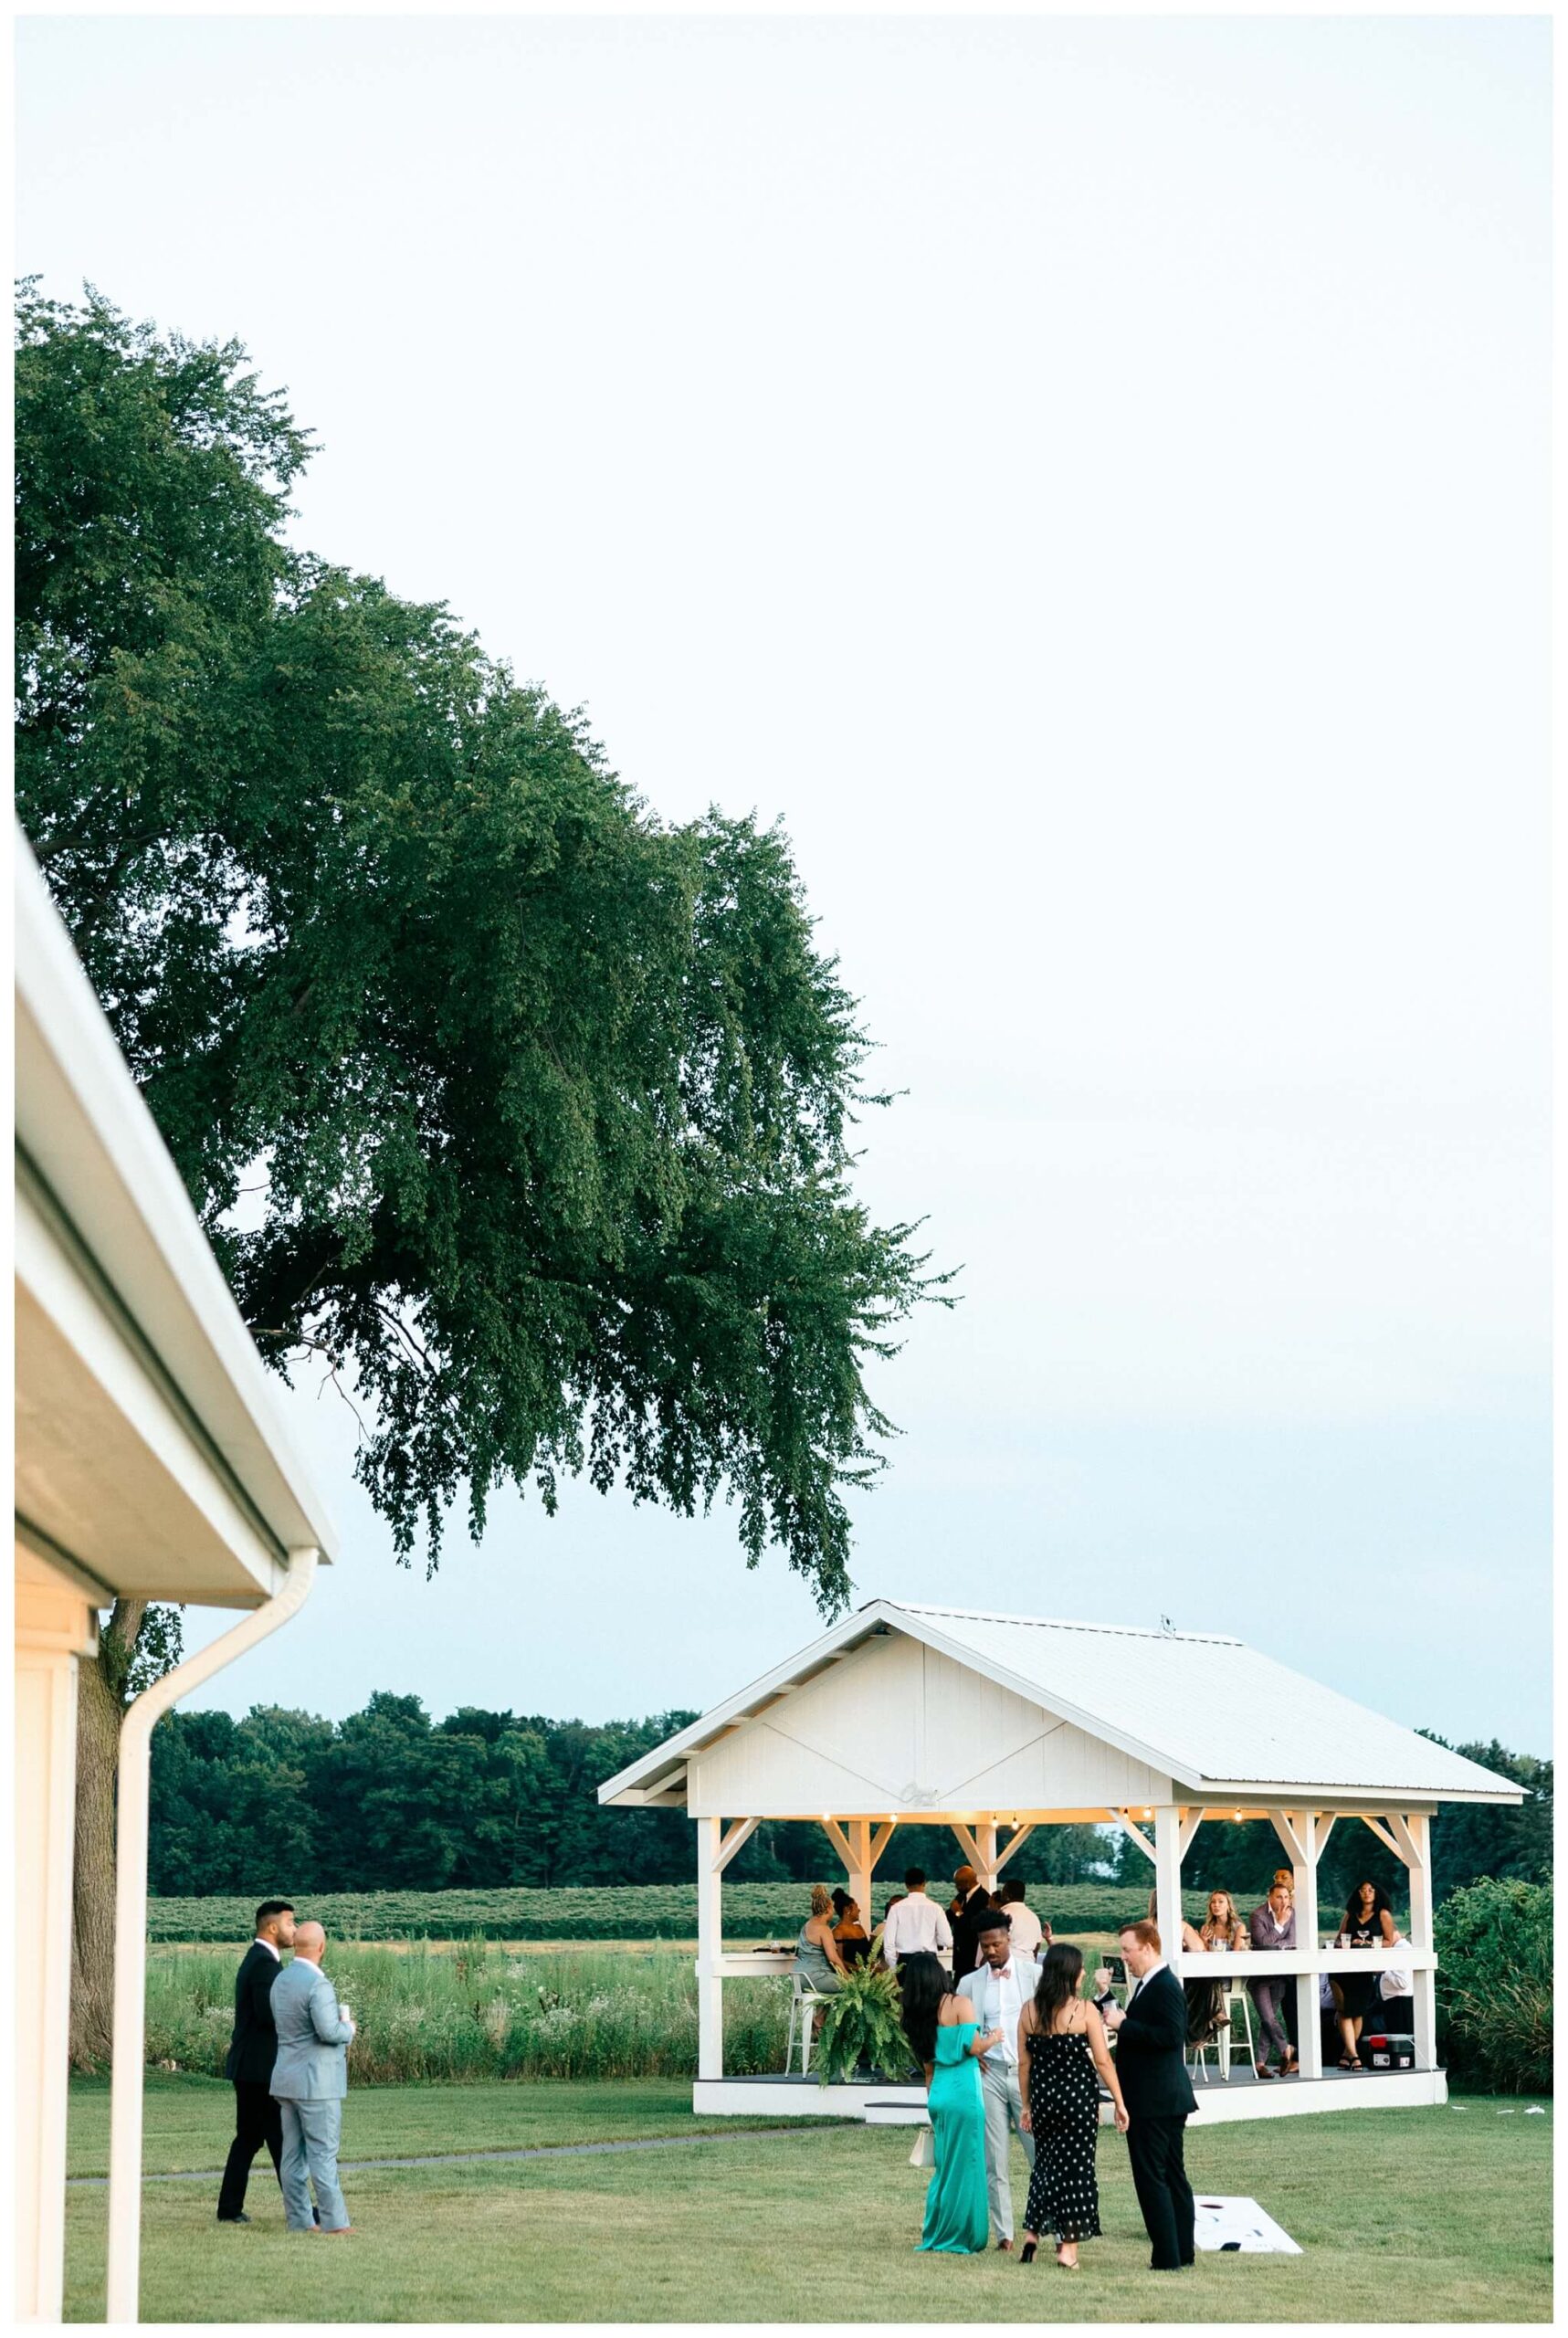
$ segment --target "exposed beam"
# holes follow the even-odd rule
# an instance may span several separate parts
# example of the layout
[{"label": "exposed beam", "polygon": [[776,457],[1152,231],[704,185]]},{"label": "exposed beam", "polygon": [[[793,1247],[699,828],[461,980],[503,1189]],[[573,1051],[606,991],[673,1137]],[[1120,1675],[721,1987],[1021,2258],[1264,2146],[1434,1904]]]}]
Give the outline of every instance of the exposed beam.
[{"label": "exposed beam", "polygon": [[979,1874],[983,1866],[982,1855],[974,1835],[968,1827],[955,1820],[950,1820],[949,1825],[963,1853],[965,1861]]},{"label": "exposed beam", "polygon": [[837,1820],[823,1815],[818,1820],[843,1865],[847,1875],[855,1872],[854,1852],[848,1838]]},{"label": "exposed beam", "polygon": [[1426,1865],[1424,1856],[1414,1838],[1412,1830],[1405,1818],[1399,1814],[1390,1814],[1388,1822],[1400,1857],[1408,1869]]},{"label": "exposed beam", "polygon": [[1379,1841],[1396,1858],[1400,1857],[1399,1846],[1394,1838],[1382,1819],[1362,1812],[1363,1821]]},{"label": "exposed beam", "polygon": [[1014,1854],[1033,1833],[1035,1823],[1031,1821],[1020,1824],[1009,1838],[1005,1846],[998,1850],[994,1862],[995,1869],[998,1874]]},{"label": "exposed beam", "polygon": [[757,1817],[743,1818],[737,1818],[724,1834],[718,1845],[714,1857],[715,1865],[721,1871],[726,1867],[756,1830],[761,1822]]},{"label": "exposed beam", "polygon": [[1206,1814],[1203,1807],[1186,1811],[1182,1814],[1179,1843],[1181,1859],[1184,1859]]},{"label": "exposed beam", "polygon": [[1313,1843],[1314,1863],[1320,1862],[1339,1813],[1331,1811],[1316,1813],[1313,1829]]},{"label": "exposed beam", "polygon": [[895,1831],[897,1821],[890,1819],[875,1828],[871,1838],[869,1850],[869,1869],[874,1872]]},{"label": "exposed beam", "polygon": [[[1312,1814],[1290,1814],[1282,1809],[1270,1809],[1268,1815],[1279,1838],[1289,1858],[1293,1868],[1304,1868],[1313,1864],[1309,1846]],[[1304,1817],[1309,1833],[1306,1840],[1298,1830],[1297,1822]]]},{"label": "exposed beam", "polygon": [[1106,1815],[1109,1819],[1121,1825],[1129,1836],[1153,1865],[1157,1859],[1154,1846],[1133,1821],[1125,1808],[1107,1808]]}]

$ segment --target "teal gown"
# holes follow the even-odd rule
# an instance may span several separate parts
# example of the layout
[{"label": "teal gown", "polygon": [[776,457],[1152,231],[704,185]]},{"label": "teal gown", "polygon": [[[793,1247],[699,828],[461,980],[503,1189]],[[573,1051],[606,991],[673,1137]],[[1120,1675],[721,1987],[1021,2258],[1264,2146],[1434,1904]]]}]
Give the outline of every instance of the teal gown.
[{"label": "teal gown", "polygon": [[927,2096],[934,2143],[935,2165],[927,2194],[921,2250],[956,2253],[984,2252],[989,2236],[984,2102],[978,2060],[966,2050],[979,2031],[980,2024],[972,2021],[936,2028],[934,2069]]}]

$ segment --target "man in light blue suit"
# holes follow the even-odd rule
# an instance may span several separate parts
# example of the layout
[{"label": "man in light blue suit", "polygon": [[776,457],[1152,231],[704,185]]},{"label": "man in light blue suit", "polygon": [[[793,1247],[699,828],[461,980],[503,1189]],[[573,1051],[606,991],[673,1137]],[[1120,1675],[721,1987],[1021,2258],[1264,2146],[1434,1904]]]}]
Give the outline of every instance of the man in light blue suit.
[{"label": "man in light blue suit", "polygon": [[[351,2230],[337,2169],[343,2099],[347,2091],[346,2050],[356,2028],[321,1968],[326,1937],[320,1922],[305,1922],[295,1927],[293,1961],[277,1975],[269,1999],[279,2044],[269,2090],[279,2105],[283,2134],[280,2175],[288,2228],[293,2232],[335,2234]],[[312,2220],[311,2182],[321,2219],[319,2228]]]}]

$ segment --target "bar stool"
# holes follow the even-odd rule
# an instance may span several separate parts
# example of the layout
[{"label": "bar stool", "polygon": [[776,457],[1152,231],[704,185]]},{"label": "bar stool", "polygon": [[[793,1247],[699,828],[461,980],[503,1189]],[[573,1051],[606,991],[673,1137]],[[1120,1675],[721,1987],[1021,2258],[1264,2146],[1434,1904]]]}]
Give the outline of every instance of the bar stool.
[{"label": "bar stool", "polygon": [[785,2074],[790,2072],[794,2059],[797,2029],[800,2040],[802,2077],[808,2075],[815,2008],[832,2003],[832,1995],[813,1990],[798,1972],[791,1975],[792,1987],[789,2025],[786,2047]]}]

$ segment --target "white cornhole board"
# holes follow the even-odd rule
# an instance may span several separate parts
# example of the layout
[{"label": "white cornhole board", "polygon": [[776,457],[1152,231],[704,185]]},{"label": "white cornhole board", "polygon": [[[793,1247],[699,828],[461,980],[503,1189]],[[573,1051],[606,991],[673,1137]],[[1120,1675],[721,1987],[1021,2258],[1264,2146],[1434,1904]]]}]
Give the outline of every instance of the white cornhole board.
[{"label": "white cornhole board", "polygon": [[1197,2250],[1249,2253],[1303,2253],[1300,2246],[1251,2198],[1198,2195],[1195,2199],[1194,2241]]}]

